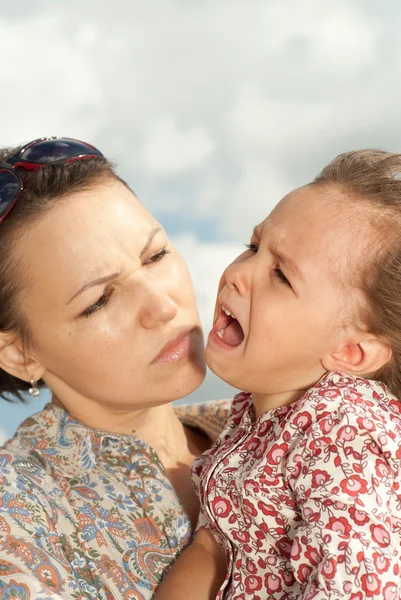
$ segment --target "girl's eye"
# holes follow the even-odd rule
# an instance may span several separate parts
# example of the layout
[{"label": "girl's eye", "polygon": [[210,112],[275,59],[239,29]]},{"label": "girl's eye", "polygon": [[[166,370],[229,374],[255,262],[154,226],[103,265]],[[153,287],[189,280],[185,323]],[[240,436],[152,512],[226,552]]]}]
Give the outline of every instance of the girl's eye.
[{"label": "girl's eye", "polygon": [[157,262],[161,260],[167,255],[171,253],[171,251],[166,249],[167,248],[164,248],[159,251],[150,257],[144,264],[151,264]]},{"label": "girl's eye", "polygon": [[289,281],[279,267],[277,267],[274,269],[274,273],[277,278],[278,279],[283,283],[289,287],[291,288],[291,285]]},{"label": "girl's eye", "polygon": [[86,317],[88,317],[95,313],[101,309],[107,304],[110,297],[112,293],[112,290],[106,290],[102,295],[96,302],[86,309],[81,313],[81,316]]},{"label": "girl's eye", "polygon": [[257,253],[258,249],[258,248],[257,244],[253,243],[249,243],[251,244],[245,244],[245,247],[250,251],[255,254]]}]

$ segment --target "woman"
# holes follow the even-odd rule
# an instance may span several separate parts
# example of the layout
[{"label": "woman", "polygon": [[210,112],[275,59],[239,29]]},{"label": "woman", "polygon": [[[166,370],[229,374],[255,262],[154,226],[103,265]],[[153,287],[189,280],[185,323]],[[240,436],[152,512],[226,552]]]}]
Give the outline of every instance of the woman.
[{"label": "woman", "polygon": [[165,571],[188,542],[197,518],[198,506],[188,472],[192,459],[208,448],[224,424],[227,408],[222,402],[173,410],[171,402],[195,390],[204,379],[203,341],[192,285],[185,264],[156,220],[149,214],[99,151],[85,143],[69,139],[43,138],[14,151],[0,153],[0,392],[17,395],[27,387],[32,395],[39,394],[38,381],[46,383],[52,391],[52,402],[21,425],[13,439],[0,450],[0,598],[58,598],[151,599]]}]

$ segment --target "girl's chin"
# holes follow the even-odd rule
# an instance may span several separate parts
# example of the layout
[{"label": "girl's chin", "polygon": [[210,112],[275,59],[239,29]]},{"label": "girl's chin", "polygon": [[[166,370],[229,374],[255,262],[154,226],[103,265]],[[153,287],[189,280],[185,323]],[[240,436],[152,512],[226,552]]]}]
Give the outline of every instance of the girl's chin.
[{"label": "girl's chin", "polygon": [[224,382],[233,387],[239,389],[243,389],[237,384],[239,384],[232,372],[233,366],[232,362],[224,360],[225,356],[221,349],[216,349],[213,345],[208,343],[205,350],[205,356],[207,367],[211,371]]}]

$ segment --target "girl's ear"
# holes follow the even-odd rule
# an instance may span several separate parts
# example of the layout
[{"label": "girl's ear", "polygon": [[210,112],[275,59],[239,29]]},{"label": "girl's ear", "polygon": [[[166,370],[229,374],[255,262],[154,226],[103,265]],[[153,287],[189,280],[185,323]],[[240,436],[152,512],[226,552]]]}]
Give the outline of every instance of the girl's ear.
[{"label": "girl's ear", "polygon": [[341,349],[334,352],[327,356],[322,360],[322,364],[325,369],[329,371],[338,371],[347,372],[355,375],[362,376],[374,373],[384,366],[391,358],[392,354],[392,350],[387,342],[371,335],[368,337],[355,341],[348,342]]},{"label": "girl's ear", "polygon": [[37,360],[31,356],[27,355],[24,351],[23,345],[21,340],[12,338],[9,333],[0,332],[0,368],[12,375],[22,380],[29,382],[32,377],[36,382],[43,377],[45,370]]}]

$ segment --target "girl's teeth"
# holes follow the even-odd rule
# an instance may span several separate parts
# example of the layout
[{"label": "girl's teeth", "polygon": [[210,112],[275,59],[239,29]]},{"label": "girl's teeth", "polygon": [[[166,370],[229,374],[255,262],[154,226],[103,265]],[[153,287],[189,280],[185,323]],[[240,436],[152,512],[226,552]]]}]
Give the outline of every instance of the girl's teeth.
[{"label": "girl's teeth", "polygon": [[220,339],[223,339],[224,331],[224,329],[221,329],[221,330],[217,332],[217,336],[218,335]]},{"label": "girl's teeth", "polygon": [[222,308],[223,312],[229,316],[230,316],[234,319],[236,319],[236,317],[228,310],[222,305]]}]

